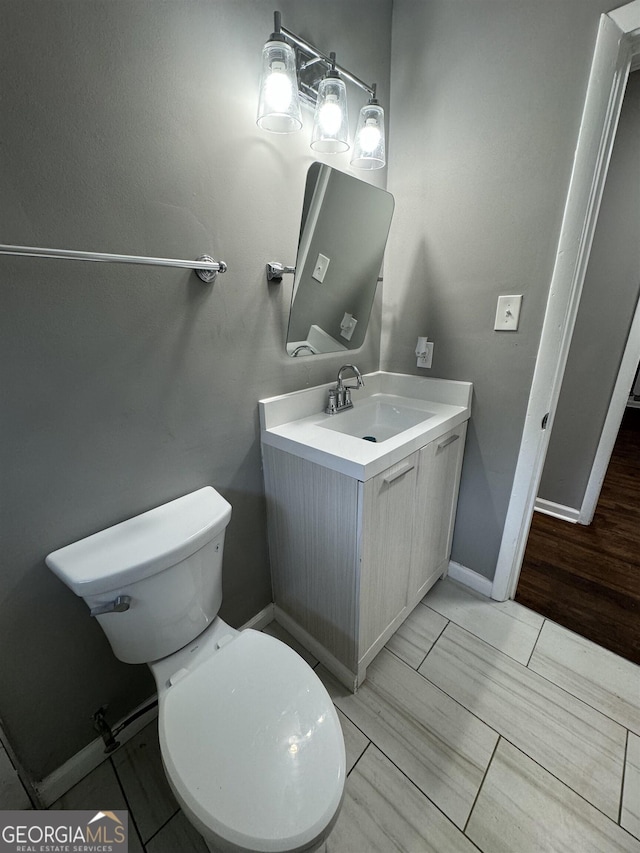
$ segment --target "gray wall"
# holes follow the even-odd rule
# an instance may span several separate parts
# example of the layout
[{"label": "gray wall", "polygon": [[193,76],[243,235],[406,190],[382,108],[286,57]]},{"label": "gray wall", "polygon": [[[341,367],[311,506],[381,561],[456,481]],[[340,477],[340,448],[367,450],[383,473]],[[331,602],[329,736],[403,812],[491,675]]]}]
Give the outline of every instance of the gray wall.
[{"label": "gray wall", "polygon": [[[4,0],[0,5],[2,112],[0,190],[0,242],[188,258],[210,251],[230,266],[211,288],[187,271],[0,257],[0,473],[2,477],[0,603],[0,721],[31,778],[41,779],[95,737],[89,715],[105,702],[114,721],[154,691],[148,669],[119,664],[81,601],[48,572],[43,561],[49,551],[208,483],[215,485],[234,507],[225,547],[223,618],[237,627],[271,601],[256,404],[259,398],[331,380],[341,363],[341,355],[291,360],[284,349],[292,277],[267,288],[263,265],[270,260],[294,262],[306,172],[312,160],[309,119],[303,133],[284,138],[259,131],[255,124],[261,49],[273,26],[273,4],[264,0],[158,1],[148,0]],[[279,5],[285,26],[312,39],[365,79],[378,82],[381,102],[389,101],[390,0],[286,0]],[[356,361],[363,372],[378,368],[381,302],[378,296],[371,331]],[[327,161],[349,172],[348,154]],[[362,99],[353,93],[354,117]]]},{"label": "gray wall", "polygon": [[584,287],[539,491],[541,498],[578,510],[581,506],[609,406],[637,301],[640,287],[640,73],[636,72],[629,77],[585,280]]},{"label": "gray wall", "polygon": [[[415,337],[426,334],[435,342],[433,367],[427,375],[473,381],[474,397],[451,558],[491,579],[494,574],[519,446],[600,13],[621,4],[602,0],[481,0],[394,0],[392,64],[392,106],[388,188],[396,198],[394,222],[386,256],[381,364],[384,369],[415,373]],[[498,294],[524,294],[519,332],[493,331]]]}]

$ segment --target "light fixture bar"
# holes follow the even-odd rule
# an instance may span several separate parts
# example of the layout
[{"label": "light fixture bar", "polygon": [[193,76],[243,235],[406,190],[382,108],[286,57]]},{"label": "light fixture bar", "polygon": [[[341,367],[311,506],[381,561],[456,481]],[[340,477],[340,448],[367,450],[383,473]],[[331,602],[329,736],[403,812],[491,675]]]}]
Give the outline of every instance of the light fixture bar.
[{"label": "light fixture bar", "polygon": [[299,36],[282,26],[281,25],[279,31],[297,47],[312,56],[326,64],[328,68],[335,67],[341,77],[346,79],[368,93],[371,97],[375,97],[375,85],[371,86],[337,63],[334,64],[330,57],[320,51],[314,46]]}]

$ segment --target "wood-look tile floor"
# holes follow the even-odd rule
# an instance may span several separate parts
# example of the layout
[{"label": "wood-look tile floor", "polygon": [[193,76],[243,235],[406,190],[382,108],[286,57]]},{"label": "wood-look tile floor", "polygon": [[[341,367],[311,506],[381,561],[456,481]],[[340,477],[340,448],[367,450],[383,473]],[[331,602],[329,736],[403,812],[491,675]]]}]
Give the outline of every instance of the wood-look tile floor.
[{"label": "wood-look tile floor", "polygon": [[[438,583],[369,667],[365,684],[352,695],[275,623],[265,629],[302,652],[327,687],[337,707],[345,738],[348,775],[342,812],[321,853],[561,853],[640,853],[640,668],[514,602],[495,603],[447,580]],[[130,850],[151,853],[206,853],[204,842],[182,815],[164,777],[154,722],[53,805],[58,808],[128,808],[133,829]]]},{"label": "wood-look tile floor", "polygon": [[536,512],[533,519],[516,596],[516,601],[636,663],[640,662],[640,409],[627,409],[615,445],[592,524],[587,526],[572,523]]}]

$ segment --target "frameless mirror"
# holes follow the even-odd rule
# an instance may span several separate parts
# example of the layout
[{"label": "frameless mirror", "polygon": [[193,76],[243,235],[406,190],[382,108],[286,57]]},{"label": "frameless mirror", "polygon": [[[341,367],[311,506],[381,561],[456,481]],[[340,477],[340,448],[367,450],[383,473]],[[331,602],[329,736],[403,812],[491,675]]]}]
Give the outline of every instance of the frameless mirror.
[{"label": "frameless mirror", "polygon": [[313,163],[307,177],[286,347],[289,355],[296,357],[354,349],[363,346],[394,208],[394,197],[386,191],[320,163]]}]

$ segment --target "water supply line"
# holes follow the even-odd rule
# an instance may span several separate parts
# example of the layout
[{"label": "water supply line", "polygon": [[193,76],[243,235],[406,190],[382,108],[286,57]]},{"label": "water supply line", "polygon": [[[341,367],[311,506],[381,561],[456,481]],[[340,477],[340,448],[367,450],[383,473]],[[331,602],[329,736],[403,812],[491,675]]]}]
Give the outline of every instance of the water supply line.
[{"label": "water supply line", "polygon": [[133,713],[112,730],[106,720],[106,713],[108,706],[101,706],[92,716],[94,729],[99,733],[103,740],[105,746],[104,753],[108,755],[116,750],[121,744],[116,739],[119,734],[127,727],[149,711],[158,706],[158,699],[156,698],[146,705]]}]

